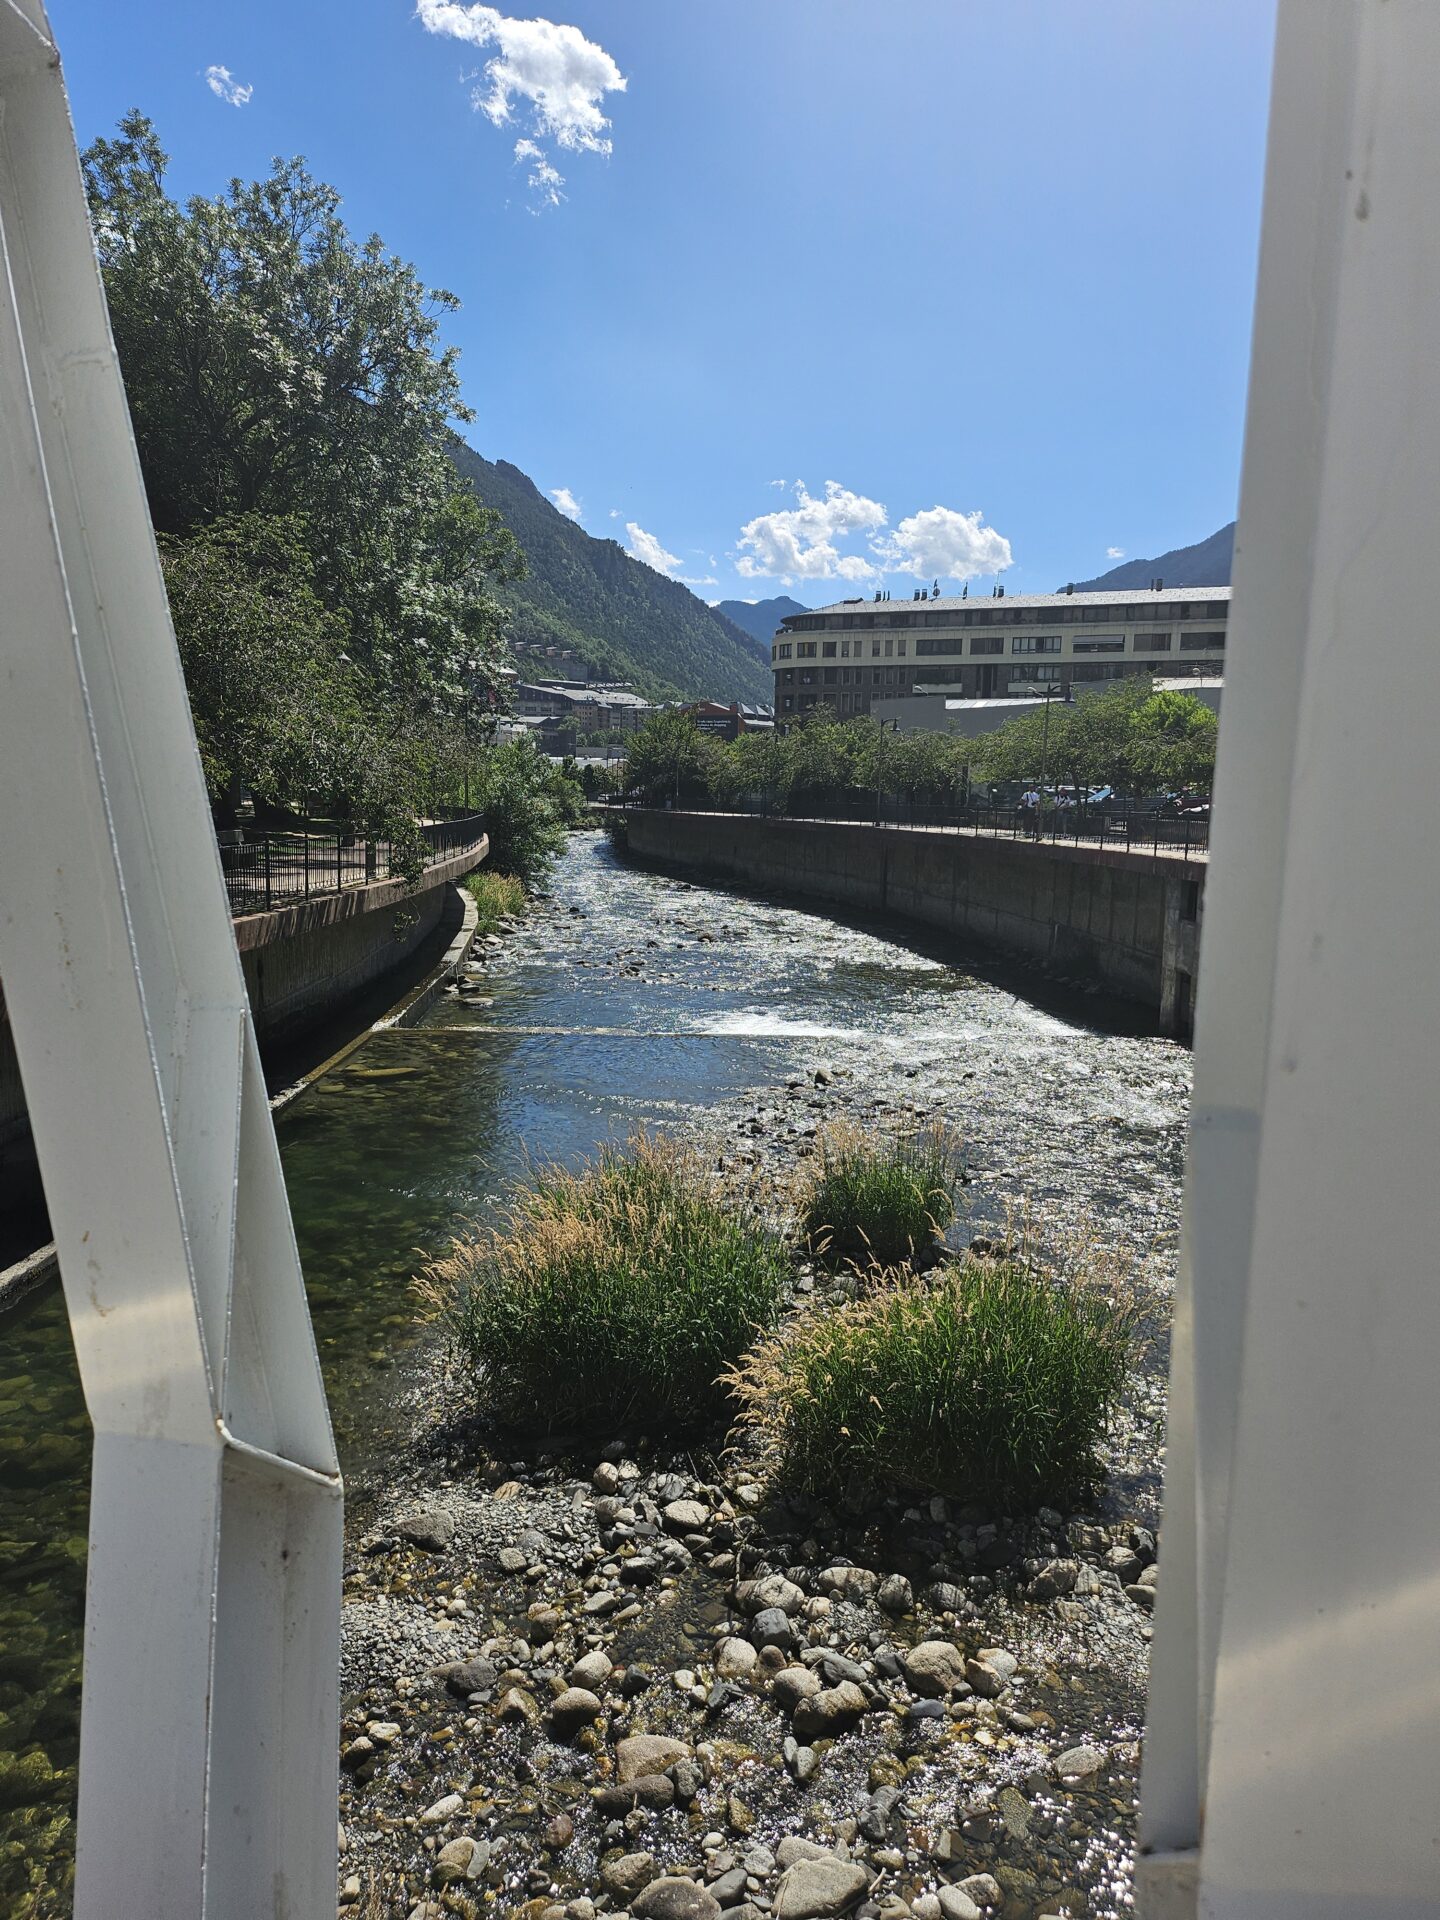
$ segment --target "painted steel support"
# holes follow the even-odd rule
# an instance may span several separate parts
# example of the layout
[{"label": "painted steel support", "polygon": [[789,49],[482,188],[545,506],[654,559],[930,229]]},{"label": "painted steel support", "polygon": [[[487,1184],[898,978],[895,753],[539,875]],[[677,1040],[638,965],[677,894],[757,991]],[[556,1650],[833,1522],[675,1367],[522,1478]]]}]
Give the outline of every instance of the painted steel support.
[{"label": "painted steel support", "polygon": [[280,1920],[334,1911],[341,1487],[272,1126],[165,597],[98,276],[59,64],[40,0],[0,0],[0,939],[0,966],[55,1232],[65,1296],[95,1438],[86,1624],[75,1911],[80,1920]]},{"label": "painted steel support", "polygon": [[1435,832],[1440,656],[1434,633],[1440,486],[1440,8],[1431,0],[1281,0],[1246,445],[1196,1030],[1195,1082],[1174,1348],[1160,1585],[1143,1778],[1137,1905],[1142,1920],[1420,1920],[1440,1912],[1440,1349],[1440,1029],[1431,1010],[1440,966],[1440,837]]}]

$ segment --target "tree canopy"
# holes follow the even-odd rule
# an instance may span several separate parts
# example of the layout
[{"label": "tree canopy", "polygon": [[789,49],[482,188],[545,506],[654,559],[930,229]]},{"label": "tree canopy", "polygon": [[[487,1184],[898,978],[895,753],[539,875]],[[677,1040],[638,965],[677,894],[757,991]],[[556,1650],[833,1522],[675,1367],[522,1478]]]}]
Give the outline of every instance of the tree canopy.
[{"label": "tree canopy", "polygon": [[347,813],[404,812],[445,759],[440,736],[490,710],[506,654],[503,612],[492,589],[520,574],[524,560],[498,514],[479,505],[450,460],[451,422],[469,418],[459,393],[455,349],[439,345],[440,320],[457,304],[449,293],[428,287],[374,235],[359,243],[346,231],[336,190],[313,179],[300,160],[276,161],[267,177],[180,205],[166,190],[167,159],[150,121],[136,111],[82,157],[92,221],[153,520],[159,536],[212,794],[241,779],[277,797],[319,793]]}]

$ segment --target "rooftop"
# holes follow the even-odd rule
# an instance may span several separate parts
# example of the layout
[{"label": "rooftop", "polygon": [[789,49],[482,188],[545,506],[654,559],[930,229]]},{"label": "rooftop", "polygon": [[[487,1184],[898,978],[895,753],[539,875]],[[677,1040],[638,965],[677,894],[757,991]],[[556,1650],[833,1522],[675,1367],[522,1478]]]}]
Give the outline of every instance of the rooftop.
[{"label": "rooftop", "polygon": [[[1066,593],[1026,594],[1006,592],[1003,596],[933,596],[918,600],[906,596],[878,602],[872,596],[850,599],[806,610],[811,615],[880,611],[957,611],[994,605],[1015,609],[1046,610],[1072,604],[1163,607],[1200,601],[1229,602],[1230,586],[1193,586]],[[786,617],[786,625],[805,616],[798,614]]]}]

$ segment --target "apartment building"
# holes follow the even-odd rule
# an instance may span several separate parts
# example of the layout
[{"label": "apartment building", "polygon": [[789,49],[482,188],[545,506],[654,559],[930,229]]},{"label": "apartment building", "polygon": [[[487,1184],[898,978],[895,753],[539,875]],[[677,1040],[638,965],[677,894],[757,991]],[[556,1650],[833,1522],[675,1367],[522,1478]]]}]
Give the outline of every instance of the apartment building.
[{"label": "apartment building", "polygon": [[1146,590],[997,595],[983,598],[935,597],[922,590],[912,600],[849,600],[785,619],[771,646],[778,722],[825,703],[843,717],[870,712],[873,703],[928,692],[966,698],[1035,698],[1043,688],[1080,688],[1131,674],[1211,679],[1223,674],[1229,587],[1159,588]]}]

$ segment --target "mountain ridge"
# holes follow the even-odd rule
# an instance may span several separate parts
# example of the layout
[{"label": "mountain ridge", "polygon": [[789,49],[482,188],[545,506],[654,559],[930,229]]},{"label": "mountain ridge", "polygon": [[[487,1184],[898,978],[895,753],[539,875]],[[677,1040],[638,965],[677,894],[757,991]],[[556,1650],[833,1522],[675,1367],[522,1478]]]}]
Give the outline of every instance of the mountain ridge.
[{"label": "mountain ridge", "polygon": [[769,703],[772,685],[768,664],[757,655],[753,636],[704,603],[685,586],[637,560],[612,539],[594,537],[545,498],[531,478],[511,462],[488,460],[456,437],[449,448],[458,471],[484,505],[497,509],[526,554],[526,578],[496,590],[510,614],[509,638],[518,652],[533,652],[550,647],[571,651],[607,678],[628,680],[649,697]]},{"label": "mountain ridge", "polygon": [[783,618],[810,611],[808,607],[784,594],[753,602],[725,600],[715,603],[713,610],[719,613],[753,639],[759,657],[768,669],[770,664],[772,639]]},{"label": "mountain ridge", "polygon": [[1100,576],[1074,584],[1077,591],[1117,591],[1147,588],[1157,576],[1169,587],[1222,586],[1230,584],[1236,522],[1232,520],[1206,539],[1189,546],[1170,550],[1154,558],[1127,561]]}]

